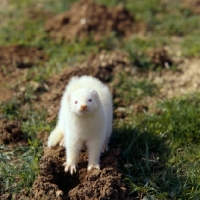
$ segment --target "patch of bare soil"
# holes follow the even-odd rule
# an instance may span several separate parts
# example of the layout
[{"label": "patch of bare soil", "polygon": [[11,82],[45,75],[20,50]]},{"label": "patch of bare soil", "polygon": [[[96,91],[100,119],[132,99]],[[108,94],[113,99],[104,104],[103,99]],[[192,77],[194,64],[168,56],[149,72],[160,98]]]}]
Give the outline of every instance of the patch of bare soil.
[{"label": "patch of bare soil", "polygon": [[[155,108],[158,101],[164,100],[176,97],[180,97],[184,95],[191,94],[195,92],[200,92],[200,71],[199,73],[200,60],[198,59],[186,59],[182,62],[183,63],[179,65],[178,70],[173,71],[173,70],[164,69],[160,71],[150,71],[142,76],[138,76],[136,73],[133,77],[136,81],[139,80],[144,80],[144,76],[148,82],[155,83],[158,87],[158,92],[156,95],[152,96],[148,96],[142,99],[139,103],[140,104],[144,106],[147,106],[149,111],[151,112],[155,112]],[[134,111],[138,112],[136,107],[132,105]],[[130,107],[129,110],[133,110]]]},{"label": "patch of bare soil", "polygon": [[116,168],[118,164],[117,159],[119,155],[119,150],[117,149],[110,150],[109,152],[101,156],[101,170],[94,170],[87,172],[87,152],[81,152],[78,164],[78,170],[77,174],[72,175],[64,172],[64,167],[61,165],[66,161],[65,154],[65,148],[60,147],[56,149],[52,149],[44,148],[44,154],[40,162],[40,173],[35,181],[28,197],[22,192],[17,198],[22,199],[32,199],[36,200],[45,199],[73,199],[71,200],[82,199],[86,200],[89,199],[126,199],[126,190],[125,185],[122,180],[122,175],[117,172]]},{"label": "patch of bare soil", "polygon": [[46,11],[42,10],[45,8],[41,7],[41,4],[36,2],[35,2],[34,6],[35,6],[33,10],[33,8],[29,9],[28,8],[26,13],[28,17],[32,20],[47,19],[51,18],[53,17],[53,13],[51,12]]},{"label": "patch of bare soil", "polygon": [[166,50],[162,47],[158,47],[160,48],[153,49],[148,51],[147,55],[151,60],[152,63],[156,66],[162,66],[166,68],[168,68],[173,64],[173,60],[172,59],[168,54]]},{"label": "patch of bare soil", "polygon": [[20,142],[24,141],[23,134],[22,129],[21,131],[21,126],[20,122],[16,121],[11,121],[4,119],[2,120],[0,120],[0,143],[7,144],[15,144],[15,145],[19,142]]},{"label": "patch of bare soil", "polygon": [[[51,121],[55,119],[57,116],[63,91],[69,80],[72,76],[76,76],[89,75],[99,78],[100,80],[104,82],[108,82],[112,77],[115,73],[118,73],[119,69],[128,70],[130,69],[129,64],[128,56],[126,53],[119,51],[114,51],[110,54],[109,55],[106,51],[102,51],[102,52],[96,55],[92,54],[85,62],[78,64],[73,67],[69,67],[63,70],[59,75],[55,75],[51,77],[47,83],[48,86],[50,91],[45,93],[42,95],[40,100],[37,101],[36,107],[37,105],[39,110],[41,107],[47,109],[48,113],[47,121]],[[40,101],[40,103],[38,103],[38,101]]]},{"label": "patch of bare soil", "polygon": [[68,41],[74,41],[74,39],[80,40],[92,34],[95,40],[99,40],[103,37],[110,35],[114,30],[118,34],[124,36],[128,36],[134,33],[140,32],[144,32],[145,28],[144,24],[136,22],[134,16],[129,12],[121,5],[111,8],[104,5],[98,4],[91,0],[81,0],[73,5],[71,9],[67,12],[60,14],[53,18],[48,21],[45,26],[45,30],[49,33],[52,38],[64,39]]},{"label": "patch of bare soil", "polygon": [[0,81],[1,79],[0,86],[0,102],[8,100],[12,97],[13,93],[13,92],[10,88],[15,86],[16,85],[18,81],[17,81],[27,70],[23,68],[28,68],[42,61],[46,60],[47,57],[46,57],[44,52],[39,50],[35,48],[26,47],[18,45],[10,45],[8,46],[0,46]]},{"label": "patch of bare soil", "polygon": [[0,46],[0,66],[4,66],[0,68],[1,69],[1,73],[4,74],[4,72],[9,73],[7,72],[11,72],[17,68],[28,68],[37,63],[46,59],[46,57],[43,51],[41,51],[35,48],[26,47],[19,45],[12,45],[8,46]]},{"label": "patch of bare soil", "polygon": [[149,73],[149,79],[153,81],[155,83],[159,85],[160,89],[160,97],[167,98],[177,97],[183,95],[190,94],[190,93],[199,91],[200,81],[199,77],[200,77],[199,67],[200,65],[200,60],[196,59],[192,60],[187,60],[187,59],[179,66],[179,70],[176,71],[166,70],[158,74],[158,73],[153,72]]},{"label": "patch of bare soil", "polygon": [[13,91],[11,89],[10,90],[8,85],[7,78],[5,81],[5,79],[0,72],[0,81],[1,79],[0,84],[0,103],[7,100],[11,99],[12,95],[13,95]]},{"label": "patch of bare soil", "polygon": [[200,0],[191,0],[193,1],[189,0],[182,0],[183,4],[190,8],[195,14],[200,14]]}]

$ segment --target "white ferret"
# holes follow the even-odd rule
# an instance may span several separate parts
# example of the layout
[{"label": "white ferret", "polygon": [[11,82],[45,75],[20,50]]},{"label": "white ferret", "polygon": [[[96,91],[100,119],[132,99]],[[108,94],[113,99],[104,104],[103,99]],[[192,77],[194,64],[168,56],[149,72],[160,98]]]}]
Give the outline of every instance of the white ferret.
[{"label": "white ferret", "polygon": [[110,92],[107,86],[97,79],[93,77],[87,75],[80,77],[73,77],[69,82],[64,92],[61,102],[58,118],[57,124],[55,128],[51,133],[48,139],[48,147],[52,147],[60,143],[60,145],[64,145],[66,149],[67,159],[64,164],[66,173],[68,170],[72,175],[76,170],[76,166],[78,159],[80,150],[82,149],[83,144],[85,144],[88,150],[89,156],[88,171],[94,168],[100,169],[99,161],[101,152],[108,150],[108,144],[112,131],[113,110],[112,105],[112,97]]}]

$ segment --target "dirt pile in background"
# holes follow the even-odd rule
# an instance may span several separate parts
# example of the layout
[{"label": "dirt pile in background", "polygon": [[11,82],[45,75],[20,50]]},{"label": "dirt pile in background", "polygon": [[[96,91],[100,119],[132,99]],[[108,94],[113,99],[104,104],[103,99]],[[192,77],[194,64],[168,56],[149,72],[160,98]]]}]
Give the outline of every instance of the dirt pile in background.
[{"label": "dirt pile in background", "polygon": [[64,167],[61,165],[66,161],[65,154],[65,149],[60,147],[55,150],[44,148],[44,155],[40,162],[40,173],[36,179],[31,190],[28,198],[37,200],[44,199],[58,199],[56,200],[65,199],[121,199],[125,199],[126,191],[125,185],[121,180],[121,174],[117,172],[116,168],[118,164],[117,162],[117,158],[119,155],[119,149],[114,149],[107,153],[101,157],[101,170],[93,170],[87,173],[87,156],[86,152],[82,152],[79,158],[78,167],[78,172],[72,176],[68,173],[64,173]]},{"label": "dirt pile in background", "polygon": [[49,33],[52,38],[64,39],[68,41],[74,41],[74,39],[80,40],[91,35],[91,33],[96,41],[97,41],[103,37],[110,35],[114,30],[118,34],[124,36],[128,36],[132,34],[140,31],[145,28],[145,27],[140,24],[136,22],[134,16],[129,12],[121,5],[111,8],[104,5],[98,4],[91,0],[81,0],[73,5],[71,9],[67,12],[60,14],[53,18],[48,21],[45,26],[45,30]]},{"label": "dirt pile in background", "polygon": [[191,60],[186,59],[179,67],[179,70],[174,71],[170,70],[167,71],[167,70],[160,73],[153,72],[153,71],[148,74],[148,79],[159,86],[159,92],[160,92],[159,96],[163,98],[170,98],[177,97],[179,96],[188,94],[199,91],[200,85],[200,78],[199,80],[200,72],[196,69],[198,69],[200,64],[200,60],[197,59]]},{"label": "dirt pile in background", "polygon": [[22,45],[12,45],[8,46],[0,46],[0,59],[1,73],[6,73],[11,72],[17,68],[25,68],[30,67],[35,64],[36,64],[40,61],[44,61],[46,58],[46,57],[43,51],[41,51],[35,48],[20,46]]},{"label": "dirt pile in background", "polygon": [[59,75],[55,75],[50,78],[47,84],[50,89],[50,91],[45,93],[41,96],[39,109],[43,108],[48,109],[48,114],[47,121],[51,121],[55,119],[57,116],[61,98],[66,85],[71,77],[74,76],[90,75],[98,78],[102,81],[104,82],[108,82],[112,77],[119,69],[127,70],[131,69],[129,67],[129,62],[127,54],[123,52],[119,51],[113,51],[113,52],[109,54],[105,51],[102,51],[102,52],[96,55],[92,54],[94,55],[89,56],[87,60],[83,63],[77,64],[73,67],[64,69]]},{"label": "dirt pile in background", "polygon": [[38,63],[46,60],[47,58],[44,52],[32,47],[26,47],[19,45],[10,45],[8,46],[0,46],[0,98],[0,102],[6,101],[10,99],[13,95],[13,92],[11,88],[15,86],[22,75],[25,74],[27,69],[23,68],[28,68]]},{"label": "dirt pile in background", "polygon": [[24,140],[23,137],[23,133],[21,129],[21,125],[20,122],[16,121],[11,121],[4,119],[5,120],[0,120],[0,143],[7,144],[12,144]]},{"label": "dirt pile in background", "polygon": [[183,4],[188,7],[196,14],[200,14],[200,0],[191,0],[193,1],[189,0],[182,0]]}]

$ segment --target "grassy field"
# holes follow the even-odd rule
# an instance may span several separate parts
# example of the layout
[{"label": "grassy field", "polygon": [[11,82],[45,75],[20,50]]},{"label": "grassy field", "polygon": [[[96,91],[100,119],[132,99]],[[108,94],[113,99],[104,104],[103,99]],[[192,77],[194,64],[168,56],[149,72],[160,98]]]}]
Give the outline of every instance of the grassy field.
[{"label": "grassy field", "polygon": [[[103,49],[109,51],[120,49],[127,52],[133,67],[137,65],[138,75],[136,71],[137,78],[133,78],[130,74],[124,72],[120,73],[115,91],[118,100],[114,99],[114,109],[120,108],[119,99],[123,100],[126,118],[122,118],[116,115],[113,124],[114,129],[110,146],[114,148],[120,148],[121,154],[119,162],[119,171],[123,173],[127,185],[130,199],[156,199],[189,199],[196,200],[200,199],[200,98],[198,87],[196,92],[191,92],[171,98],[161,98],[159,95],[163,85],[149,80],[145,77],[152,70],[159,75],[162,67],[157,66],[146,56],[149,50],[161,46],[167,46],[170,56],[180,59],[199,59],[200,53],[200,16],[196,15],[188,8],[178,1],[145,0],[125,1],[111,0],[113,1],[96,0],[96,2],[105,4],[109,6],[114,6],[123,2],[124,6],[134,14],[136,19],[147,24],[146,36],[135,35],[127,39],[123,39],[114,34],[98,43],[89,38],[71,43],[55,41],[49,38],[48,34],[44,32],[44,24],[49,13],[53,15],[66,11],[74,1],[30,0],[11,0],[4,8],[0,8],[0,45],[19,44],[31,47],[36,47],[45,51],[49,58],[43,65],[36,65],[31,68],[23,79],[43,83],[53,74],[57,74],[66,67],[82,61],[91,53],[97,53]],[[16,98],[0,105],[0,119],[6,118],[10,120],[17,120],[21,122],[25,138],[28,138],[29,146],[18,146],[13,149],[6,145],[0,144],[0,195],[6,192],[15,194],[24,189],[29,191],[39,171],[39,161],[42,155],[43,145],[35,135],[44,130],[50,132],[55,125],[55,121],[46,123],[46,110],[35,111],[30,101],[40,94],[27,87],[23,103],[29,106],[28,112],[21,112],[22,101]],[[151,97],[148,107],[152,109],[138,113],[129,111],[131,107]],[[176,62],[168,71],[173,72],[180,69]],[[30,13],[36,11],[43,13],[32,19]]]}]

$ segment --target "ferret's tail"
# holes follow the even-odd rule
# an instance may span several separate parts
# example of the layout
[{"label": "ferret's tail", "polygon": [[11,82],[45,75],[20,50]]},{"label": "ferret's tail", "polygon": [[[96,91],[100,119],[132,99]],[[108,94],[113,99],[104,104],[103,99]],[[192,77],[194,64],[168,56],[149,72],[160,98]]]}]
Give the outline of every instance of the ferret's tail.
[{"label": "ferret's tail", "polygon": [[63,136],[64,138],[64,134],[63,132],[59,127],[55,127],[55,129],[51,132],[49,137],[48,140],[47,144],[49,148],[56,146],[57,144],[64,145],[64,140]]}]

